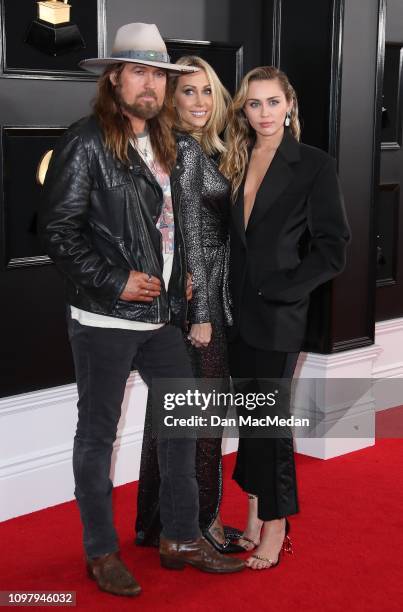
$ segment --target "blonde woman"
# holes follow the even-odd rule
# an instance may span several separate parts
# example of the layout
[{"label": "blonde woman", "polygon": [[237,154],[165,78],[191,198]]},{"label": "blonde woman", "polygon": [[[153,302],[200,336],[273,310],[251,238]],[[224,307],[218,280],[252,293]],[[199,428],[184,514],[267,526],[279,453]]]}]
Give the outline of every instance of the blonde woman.
[{"label": "blonde woman", "polygon": [[[230,276],[234,324],[231,330],[229,349],[230,372],[236,389],[245,392],[270,392],[280,387],[282,414],[288,413],[287,382],[292,378],[305,333],[308,306],[312,290],[341,272],[345,262],[345,249],[349,234],[334,159],[321,150],[301,143],[297,96],[286,75],[274,67],[259,67],[249,72],[244,78],[233,102],[233,113],[227,129],[227,151],[223,158],[221,169],[232,184]],[[254,435],[251,431],[241,434],[233,478],[248,495],[249,507],[247,526],[239,543],[247,550],[256,549],[246,562],[253,569],[272,568],[279,563],[281,549],[290,550],[287,516],[298,512],[296,481],[292,439],[289,432],[264,431]],[[265,407],[260,413],[274,415],[276,408]],[[274,385],[269,380],[278,379]]]},{"label": "blonde woman", "polygon": [[[189,306],[189,319],[190,327],[185,337],[195,377],[221,379],[227,388],[229,380],[226,334],[226,326],[232,322],[228,294],[228,228],[230,209],[230,184],[219,171],[216,161],[226,150],[220,135],[225,127],[230,99],[229,95],[211,66],[200,57],[184,56],[177,63],[184,66],[197,66],[201,70],[185,78],[171,78],[167,99],[175,111],[177,130],[190,134],[197,140],[205,153],[201,181],[201,198],[199,204],[183,211],[189,271],[193,279],[193,296]],[[199,517],[200,525],[205,536],[220,552],[236,552],[243,549],[229,540],[240,533],[232,528],[224,528],[219,513],[222,494],[221,438],[197,440],[196,473],[199,486],[200,513]],[[160,531],[158,498],[159,476],[155,440],[152,435],[151,406],[148,402],[144,434],[138,498],[138,512],[136,524],[137,542],[142,545],[157,543]],[[202,243],[202,249],[194,248],[197,243]],[[201,241],[195,239],[201,232]]]}]

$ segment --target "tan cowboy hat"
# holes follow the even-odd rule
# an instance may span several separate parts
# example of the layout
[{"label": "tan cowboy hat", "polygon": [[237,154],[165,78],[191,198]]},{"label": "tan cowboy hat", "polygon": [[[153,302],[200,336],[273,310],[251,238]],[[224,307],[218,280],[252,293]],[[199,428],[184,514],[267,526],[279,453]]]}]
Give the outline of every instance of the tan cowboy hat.
[{"label": "tan cowboy hat", "polygon": [[159,32],[156,24],[134,23],[123,25],[118,29],[110,56],[106,58],[94,58],[82,60],[79,64],[79,66],[89,71],[100,75],[108,65],[120,62],[128,62],[159,67],[174,73],[186,73],[199,71],[199,67],[185,66],[171,64],[165,43]]}]

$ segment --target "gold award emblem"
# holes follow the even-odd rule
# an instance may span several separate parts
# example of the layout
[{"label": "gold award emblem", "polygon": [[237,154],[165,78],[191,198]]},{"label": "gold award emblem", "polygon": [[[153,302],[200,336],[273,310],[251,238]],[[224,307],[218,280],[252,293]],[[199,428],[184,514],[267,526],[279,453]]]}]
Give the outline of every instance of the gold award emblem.
[{"label": "gold award emblem", "polygon": [[38,9],[37,16],[28,29],[25,42],[34,47],[41,52],[54,57],[80,50],[85,48],[85,42],[77,25],[71,22],[71,11],[73,3],[69,4],[67,0],[43,0],[36,2]]},{"label": "gold award emblem", "polygon": [[71,5],[65,0],[61,1],[57,0],[50,0],[46,1],[38,1],[38,18],[48,23],[55,25],[66,23],[70,22],[70,13]]}]

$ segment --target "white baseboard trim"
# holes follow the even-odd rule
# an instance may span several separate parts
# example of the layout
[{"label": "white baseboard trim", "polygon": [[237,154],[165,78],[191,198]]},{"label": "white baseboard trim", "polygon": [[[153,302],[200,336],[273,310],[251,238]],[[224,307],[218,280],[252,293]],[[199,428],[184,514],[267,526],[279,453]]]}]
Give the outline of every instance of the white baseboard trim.
[{"label": "white baseboard trim", "polygon": [[294,448],[296,452],[316,458],[321,459],[329,459],[372,446],[376,443],[374,438],[330,438],[326,439],[316,438],[300,438],[295,440]]},{"label": "white baseboard trim", "polygon": [[[74,495],[74,486],[72,470],[72,450],[76,419],[77,390],[75,385],[68,385],[50,389],[29,393],[0,400],[0,447],[2,451],[0,466],[0,517],[1,521],[73,499]],[[128,380],[117,437],[114,447],[111,476],[115,485],[124,484],[138,479],[147,389],[138,374],[132,373]]]},{"label": "white baseboard trim", "polygon": [[377,322],[375,329],[375,338],[376,344],[382,351],[380,356],[374,365],[373,372],[373,378],[377,380],[374,389],[376,411],[384,410],[398,406],[403,404],[403,363],[402,356],[403,336],[403,318]]}]

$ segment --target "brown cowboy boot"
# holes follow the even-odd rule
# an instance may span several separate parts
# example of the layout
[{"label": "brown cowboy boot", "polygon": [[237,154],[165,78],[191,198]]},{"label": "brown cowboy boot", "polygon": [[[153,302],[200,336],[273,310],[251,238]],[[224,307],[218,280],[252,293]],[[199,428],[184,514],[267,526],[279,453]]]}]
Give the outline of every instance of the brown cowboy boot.
[{"label": "brown cowboy boot", "polygon": [[197,568],[203,571],[214,573],[228,573],[237,572],[243,570],[245,566],[244,561],[240,559],[228,557],[219,553],[202,537],[192,541],[182,542],[167,539],[161,536],[160,539],[160,559],[162,567],[170,569],[183,569],[186,564]]},{"label": "brown cowboy boot", "polygon": [[93,559],[87,559],[87,570],[89,577],[97,582],[99,589],[116,595],[129,596],[136,596],[141,592],[141,588],[127,568],[120,559],[118,552],[112,552]]}]

